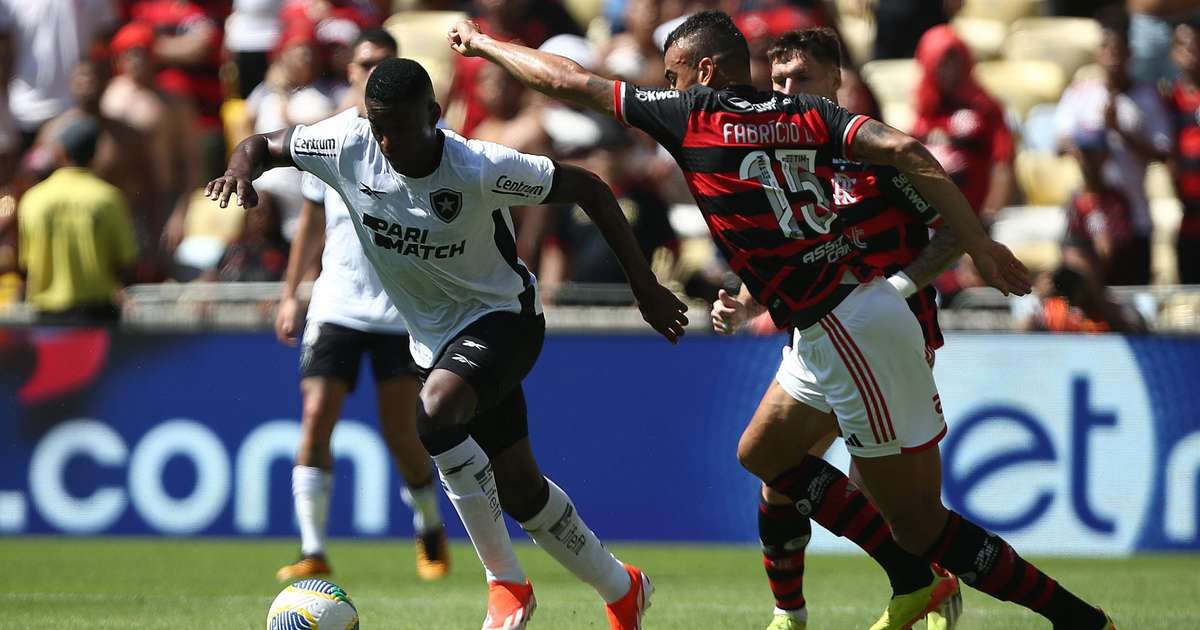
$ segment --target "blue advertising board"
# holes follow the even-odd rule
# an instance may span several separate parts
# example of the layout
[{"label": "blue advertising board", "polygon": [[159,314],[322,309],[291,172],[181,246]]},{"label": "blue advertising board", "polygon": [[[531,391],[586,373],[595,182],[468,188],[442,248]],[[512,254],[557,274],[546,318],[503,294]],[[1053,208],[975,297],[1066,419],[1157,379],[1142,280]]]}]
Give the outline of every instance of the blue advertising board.
[{"label": "blue advertising board", "polygon": [[[290,469],[299,431],[298,353],[265,334],[111,334],[103,330],[0,330],[0,534],[291,536],[296,532],[291,508]],[[1120,554],[1147,549],[1200,551],[1200,387],[1200,339],[978,334],[954,334],[939,354],[936,372],[950,432],[942,444],[947,504],[1033,553]],[[526,386],[533,447],[545,472],[569,492],[588,521],[605,540],[755,541],[756,482],[735,459],[736,440],[778,364],[783,337],[688,337],[676,348],[652,336],[552,334]],[[336,480],[329,527],[333,536],[408,536],[412,528],[386,448],[377,431],[372,383],[365,376],[347,403],[334,437]],[[818,534],[815,549],[842,549],[840,542]],[[847,462],[844,450],[837,446],[827,457],[841,466]]]}]

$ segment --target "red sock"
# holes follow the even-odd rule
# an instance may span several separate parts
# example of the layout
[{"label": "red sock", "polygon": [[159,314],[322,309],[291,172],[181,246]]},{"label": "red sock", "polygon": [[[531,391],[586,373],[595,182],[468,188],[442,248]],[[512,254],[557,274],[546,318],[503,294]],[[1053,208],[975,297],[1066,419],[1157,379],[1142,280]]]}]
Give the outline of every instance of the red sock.
[{"label": "red sock", "polygon": [[778,610],[792,611],[804,608],[806,603],[803,593],[803,582],[805,563],[805,549],[811,537],[811,525],[808,518],[802,515],[791,505],[772,505],[760,500],[758,516],[759,533],[762,546],[763,563]]}]

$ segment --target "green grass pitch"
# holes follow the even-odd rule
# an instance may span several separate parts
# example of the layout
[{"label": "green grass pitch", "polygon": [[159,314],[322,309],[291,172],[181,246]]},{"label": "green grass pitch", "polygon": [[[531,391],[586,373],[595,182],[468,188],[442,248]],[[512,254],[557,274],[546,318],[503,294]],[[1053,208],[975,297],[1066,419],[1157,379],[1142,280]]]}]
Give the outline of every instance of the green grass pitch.
[{"label": "green grass pitch", "polygon": [[[272,580],[276,567],[294,558],[295,541],[276,540],[0,538],[0,629],[113,629],[117,628],[262,629],[268,606],[281,587]],[[334,541],[330,544],[330,558],[336,572],[332,579],[349,591],[359,609],[364,629],[476,630],[486,607],[482,571],[469,546],[454,546],[455,571],[447,581],[421,584],[415,577],[412,545],[405,541]],[[770,618],[771,602],[756,549],[751,547],[613,544],[617,556],[644,567],[656,584],[656,594],[645,624],[647,630],[761,630]],[[1200,628],[1200,556],[1138,556],[1130,559],[1046,559],[1040,565],[1067,586],[1110,610],[1123,630],[1181,629]],[[863,630],[874,621],[889,595],[883,574],[866,557],[811,555],[805,578],[812,630]],[[536,587],[540,606],[529,628],[543,630],[607,628],[599,599],[532,545],[524,544],[517,550]],[[1050,624],[1023,609],[968,591],[962,630],[1048,628]]]}]

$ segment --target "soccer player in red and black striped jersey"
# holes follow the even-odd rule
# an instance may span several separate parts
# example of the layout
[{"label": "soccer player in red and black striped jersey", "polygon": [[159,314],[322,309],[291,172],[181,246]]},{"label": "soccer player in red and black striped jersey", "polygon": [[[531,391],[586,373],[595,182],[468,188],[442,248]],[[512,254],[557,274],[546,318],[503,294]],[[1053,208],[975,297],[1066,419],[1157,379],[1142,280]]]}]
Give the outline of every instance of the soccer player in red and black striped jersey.
[{"label": "soccer player in red and black striped jersey", "polygon": [[955,580],[932,575],[926,562],[937,562],[988,594],[1025,605],[1049,618],[1057,628],[1107,629],[1114,626],[1101,611],[1078,599],[1017,555],[1005,541],[948,510],[941,502],[938,440],[945,427],[919,327],[898,291],[850,245],[831,203],[833,158],[848,158],[897,168],[941,214],[986,281],[1006,293],[1028,293],[1028,272],[1006,247],[988,238],[962,194],[927,150],[916,140],[868,117],[852,114],[822,97],[762,92],[750,87],[749,53],[745,38],[726,14],[709,10],[689,17],[667,38],[664,62],[671,89],[645,89],[593,75],[569,59],[490,39],[467,21],[456,24],[449,33],[450,45],[460,54],[485,57],[534,89],[611,115],[650,134],[677,160],[723,256],[778,325],[797,328],[805,363],[812,369],[868,488],[891,528],[891,538],[869,503],[839,470],[810,455],[798,465],[788,461],[771,462],[753,472],[791,500],[798,511],[863,546],[888,570],[895,595],[875,628],[906,628],[951,594]]},{"label": "soccer player in red and black striped jersey", "polygon": [[[894,168],[834,159],[833,204],[850,240],[868,263],[882,271],[900,292],[920,323],[929,362],[944,341],[937,322],[936,291],[928,284],[961,253],[952,233],[912,183]],[[808,452],[819,457],[837,435],[837,419],[817,395],[821,387],[795,347],[785,347],[779,369],[739,444],[739,458],[753,470],[762,459],[800,462],[805,454],[794,446],[818,441]],[[806,627],[807,611],[803,588],[806,546],[811,534],[810,519],[795,509],[790,498],[763,484],[758,512],[759,537],[762,545],[764,566],[775,601],[774,617],[766,630],[795,630]],[[774,91],[791,95],[805,93],[836,100],[841,81],[840,42],[835,32],[825,27],[788,32],[775,41],[767,51]],[[723,291],[713,306],[714,329],[727,335],[763,310],[744,287],[736,299]],[[928,624],[931,629],[953,628],[961,608],[961,596],[955,594],[929,615]],[[887,530],[873,509],[869,517],[877,522],[876,531]],[[857,470],[852,468],[850,477],[856,482]],[[847,536],[847,529],[834,531]],[[869,536],[863,546],[870,547]]]}]

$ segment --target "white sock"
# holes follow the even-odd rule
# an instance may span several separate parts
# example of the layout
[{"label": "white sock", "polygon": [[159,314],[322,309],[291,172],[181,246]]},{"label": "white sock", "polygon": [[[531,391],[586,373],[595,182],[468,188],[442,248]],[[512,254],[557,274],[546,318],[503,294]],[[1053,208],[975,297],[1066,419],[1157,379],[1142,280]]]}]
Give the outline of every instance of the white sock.
[{"label": "white sock", "polygon": [[600,542],[596,536],[581,519],[575,507],[563,490],[547,478],[550,490],[548,502],[536,515],[521,525],[531,538],[557,561],[581,580],[593,587],[607,603],[615,602],[625,595],[631,586],[629,576],[624,567]]},{"label": "white sock", "polygon": [[793,610],[787,610],[776,607],[774,610],[774,615],[788,615],[790,618],[799,622],[806,623],[808,618],[807,610],[806,606]]},{"label": "white sock", "polygon": [[301,535],[301,551],[303,555],[323,554],[328,510],[333,478],[332,472],[314,467],[295,465],[292,472],[292,486],[295,510]]},{"label": "white sock", "polygon": [[500,581],[524,584],[526,577],[515,555],[505,523],[496,485],[489,458],[473,438],[468,438],[458,445],[433,457],[447,495],[458,513],[482,563],[489,581]]},{"label": "white sock", "polygon": [[401,496],[403,502],[413,511],[413,525],[416,535],[420,536],[443,527],[444,523],[437,500],[436,484],[432,482],[421,488],[402,487]]}]

